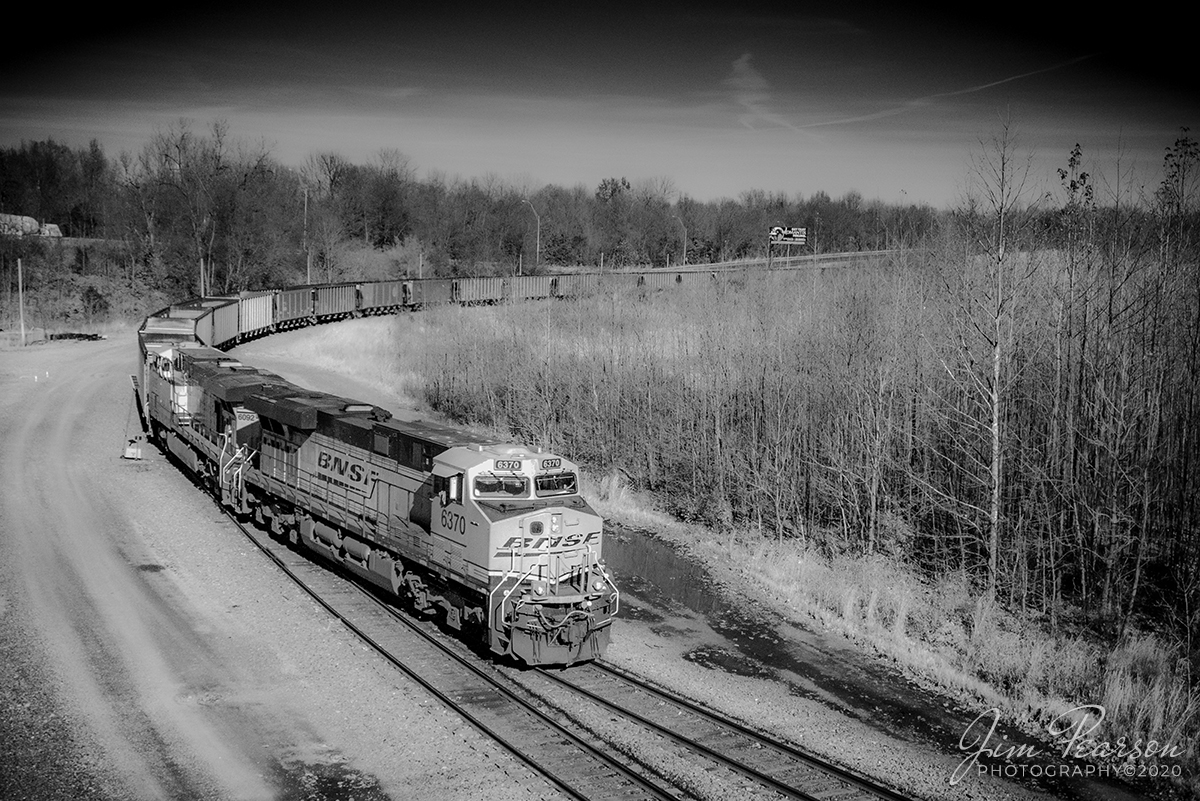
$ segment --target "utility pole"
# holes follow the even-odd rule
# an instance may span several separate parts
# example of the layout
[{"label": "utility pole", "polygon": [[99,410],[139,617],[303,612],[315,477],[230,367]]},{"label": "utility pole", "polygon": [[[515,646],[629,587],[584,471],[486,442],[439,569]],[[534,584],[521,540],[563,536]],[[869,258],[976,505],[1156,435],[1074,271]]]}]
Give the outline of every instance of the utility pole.
[{"label": "utility pole", "polygon": [[26,335],[23,300],[23,277],[22,260],[19,256],[17,260],[18,272],[19,315],[20,317],[21,339],[22,348],[26,345]]},{"label": "utility pole", "polygon": [[673,218],[679,221],[683,230],[682,245],[682,266],[686,266],[687,262],[687,233],[686,226],[678,215],[672,215]]},{"label": "utility pole", "polygon": [[537,228],[535,250],[535,271],[540,261],[540,217],[533,205],[528,199],[523,199],[523,202],[529,205],[535,216],[537,223]]}]

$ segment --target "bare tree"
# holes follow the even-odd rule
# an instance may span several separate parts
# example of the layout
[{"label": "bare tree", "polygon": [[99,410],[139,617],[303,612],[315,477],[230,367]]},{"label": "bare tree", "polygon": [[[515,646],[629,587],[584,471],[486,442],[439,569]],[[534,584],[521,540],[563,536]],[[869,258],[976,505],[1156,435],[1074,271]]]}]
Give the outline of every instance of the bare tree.
[{"label": "bare tree", "polygon": [[960,438],[953,454],[945,454],[957,465],[956,470],[976,484],[976,492],[958,498],[985,515],[973,525],[983,527],[987,585],[994,594],[1000,576],[1004,526],[1006,403],[1019,367],[1014,362],[1022,330],[1030,322],[1021,316],[1033,286],[1039,260],[1019,246],[1032,218],[1034,190],[1030,178],[1031,156],[1021,154],[1015,130],[1010,120],[1002,120],[998,133],[983,141],[972,161],[967,194],[955,215],[962,251],[961,258],[942,258],[938,273],[948,325],[947,340],[936,350],[958,400],[949,407],[959,419],[951,425]]}]

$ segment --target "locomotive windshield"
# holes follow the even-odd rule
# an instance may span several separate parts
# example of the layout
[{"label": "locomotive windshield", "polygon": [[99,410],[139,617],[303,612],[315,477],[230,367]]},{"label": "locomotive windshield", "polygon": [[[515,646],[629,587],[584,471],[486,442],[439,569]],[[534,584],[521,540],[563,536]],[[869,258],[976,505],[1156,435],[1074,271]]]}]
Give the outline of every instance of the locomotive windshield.
[{"label": "locomotive windshield", "polygon": [[523,497],[528,496],[528,481],[526,477],[513,475],[499,476],[488,474],[476,476],[474,483],[475,497],[484,498]]},{"label": "locomotive windshield", "polygon": [[578,491],[575,473],[556,473],[558,474],[540,475],[535,478],[536,491],[537,497],[574,494]]}]

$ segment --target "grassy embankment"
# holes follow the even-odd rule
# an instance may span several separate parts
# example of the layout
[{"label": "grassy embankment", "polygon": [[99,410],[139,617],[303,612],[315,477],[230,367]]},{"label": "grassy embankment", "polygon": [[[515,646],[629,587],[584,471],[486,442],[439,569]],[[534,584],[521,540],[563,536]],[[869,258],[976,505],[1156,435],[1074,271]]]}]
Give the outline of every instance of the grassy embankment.
[{"label": "grassy embankment", "polygon": [[[822,302],[798,301],[796,293],[773,292],[751,305],[731,297],[718,306],[698,295],[628,305],[613,298],[585,304],[545,304],[465,310],[451,308],[372,322],[381,332],[366,342],[328,328],[310,342],[307,358],[323,360],[330,368],[373,381],[394,394],[420,397],[456,421],[549,446],[592,467],[587,493],[606,517],[669,532],[700,558],[727,562],[789,612],[807,616],[902,665],[921,680],[983,709],[993,706],[1034,728],[1081,704],[1103,704],[1107,720],[1093,734],[1109,742],[1153,739],[1182,747],[1185,776],[1196,772],[1200,693],[1186,682],[1179,649],[1148,632],[1132,632],[1112,642],[1061,624],[1053,630],[1046,615],[1018,612],[992,599],[960,569],[932,574],[912,567],[913,525],[870,499],[872,453],[880,451],[881,407],[921,371],[909,360],[920,343],[899,341],[910,322],[894,308],[865,307],[841,293]],[[821,416],[820,446],[836,462],[809,492],[853,506],[851,513],[812,503],[821,520],[788,527],[775,524],[799,506],[763,483],[792,476],[789,491],[802,491],[792,475],[802,471],[778,446],[806,417]],[[776,452],[754,458],[727,453],[750,441],[729,428],[735,420],[754,421],[753,439],[776,445]],[[865,525],[873,528],[873,555],[853,546],[850,532]],[[821,294],[815,283],[799,294]],[[840,322],[857,317],[852,331]],[[756,384],[758,394],[736,389]]]}]

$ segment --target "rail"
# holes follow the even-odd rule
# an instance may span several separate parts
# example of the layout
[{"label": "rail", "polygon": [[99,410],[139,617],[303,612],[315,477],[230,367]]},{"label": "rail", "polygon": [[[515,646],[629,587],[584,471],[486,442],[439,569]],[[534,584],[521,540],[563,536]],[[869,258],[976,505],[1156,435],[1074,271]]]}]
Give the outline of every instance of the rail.
[{"label": "rail", "polygon": [[627,801],[647,799],[670,801],[680,795],[643,775],[642,771],[618,758],[611,749],[593,743],[527,699],[456,644],[448,644],[430,627],[401,613],[357,582],[348,582],[357,592],[346,593],[346,579],[312,563],[309,557],[223,510],[230,521],[299,587],[371,649],[424,690],[569,798],[585,801],[592,799]]},{"label": "rail", "polygon": [[532,673],[544,681],[583,697],[610,713],[614,713],[727,767],[783,796],[799,799],[860,797],[864,794],[882,801],[909,801],[909,797],[863,775],[831,762],[776,736],[767,735],[679,695],[662,689],[630,672],[599,661],[567,674],[539,669]]}]

